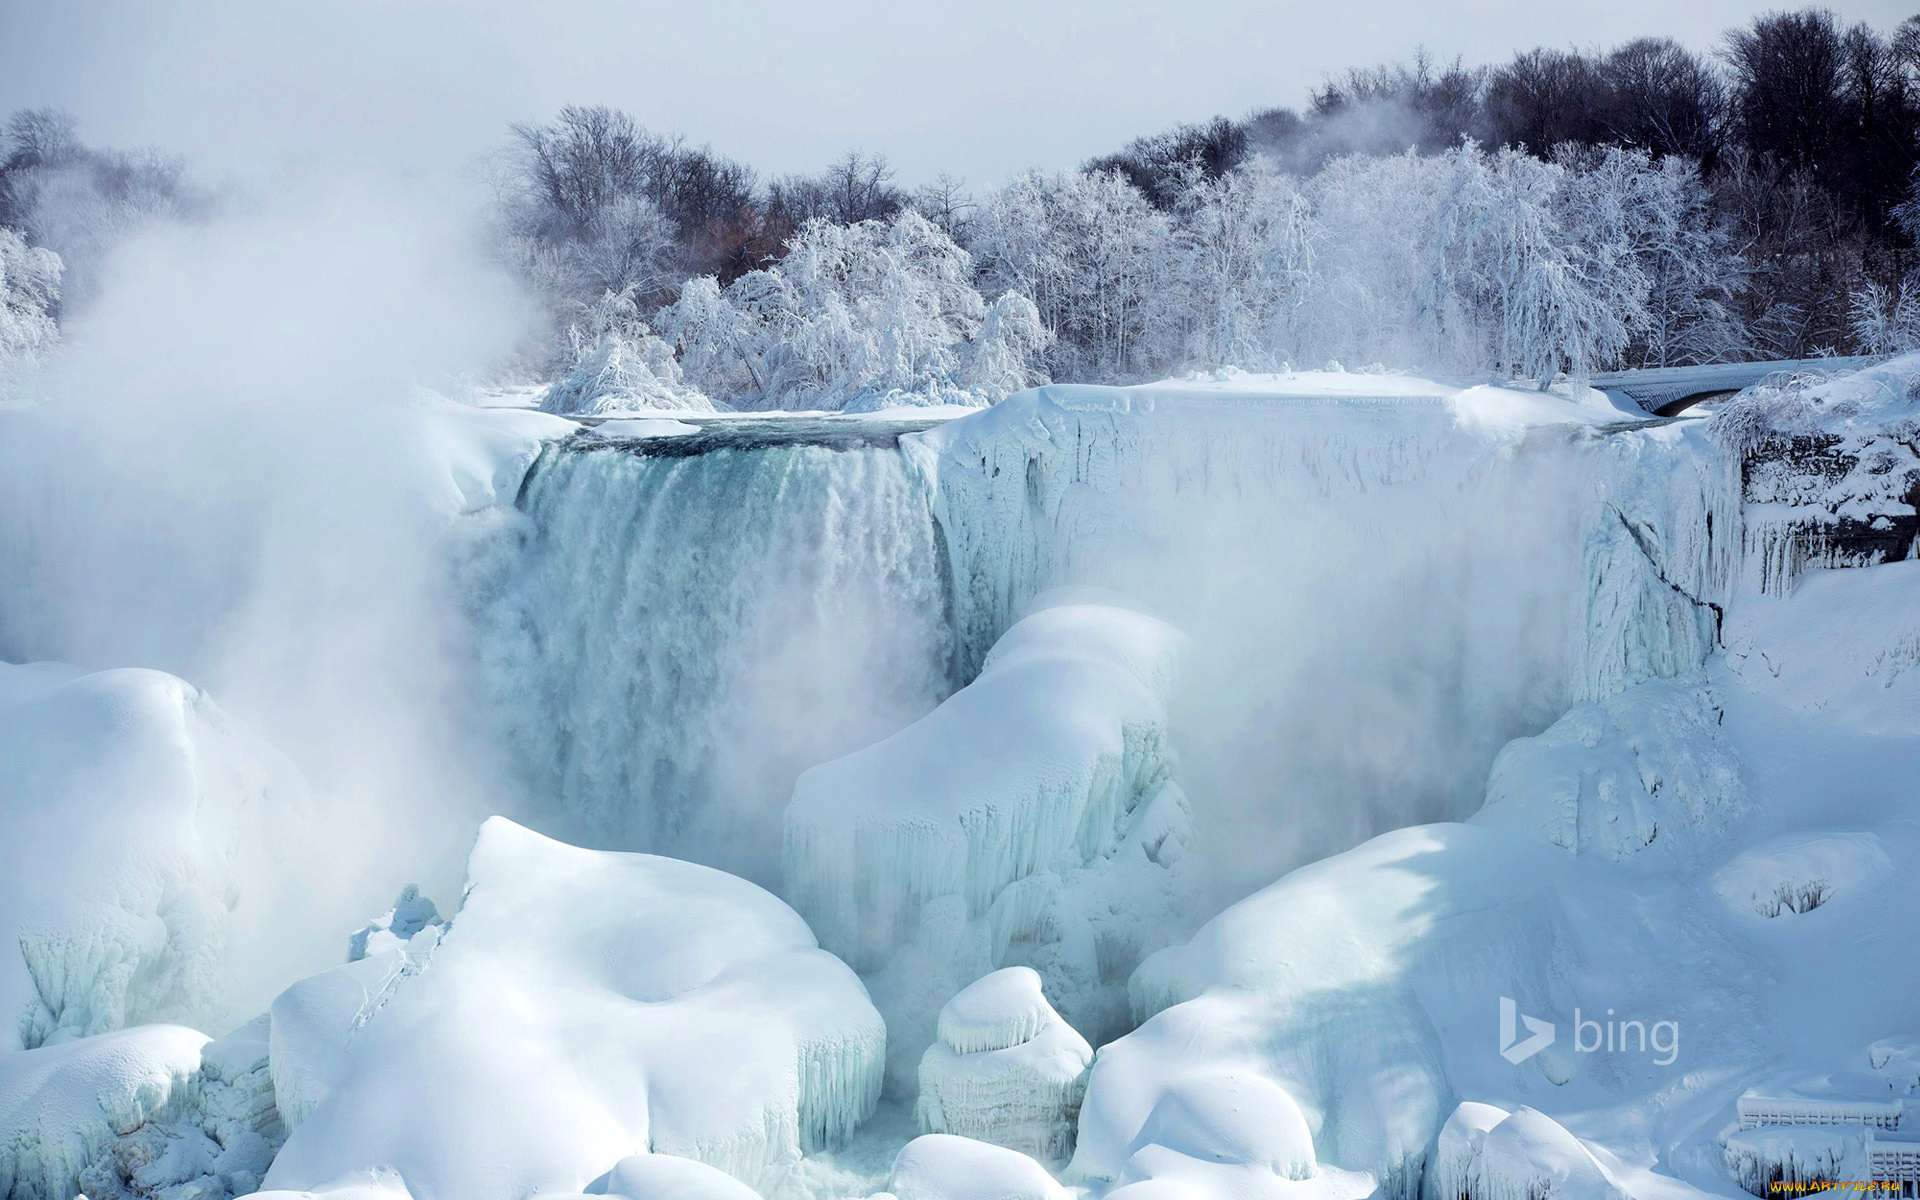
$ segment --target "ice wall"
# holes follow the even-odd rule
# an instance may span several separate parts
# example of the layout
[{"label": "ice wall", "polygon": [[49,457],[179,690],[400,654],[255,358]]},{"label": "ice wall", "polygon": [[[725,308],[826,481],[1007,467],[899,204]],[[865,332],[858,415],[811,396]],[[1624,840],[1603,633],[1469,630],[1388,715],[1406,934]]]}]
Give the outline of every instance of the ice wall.
[{"label": "ice wall", "polygon": [[662,437],[582,437],[548,447],[520,491],[518,515],[469,567],[481,679],[536,803],[558,807],[535,817],[583,842],[684,854],[770,881],[778,850],[779,812],[800,770],[877,739],[923,714],[948,692],[951,655],[943,558],[925,494],[885,429],[845,422],[796,436],[763,422],[741,422],[731,429]]},{"label": "ice wall", "polygon": [[1224,859],[1226,891],[1257,886],[1282,868],[1341,850],[1387,828],[1471,813],[1494,755],[1510,738],[1542,729],[1577,700],[1601,698],[1640,680],[1693,670],[1713,646],[1738,557],[1738,476],[1698,419],[1673,424],[1615,410],[1596,394],[1453,387],[1401,376],[1305,373],[1119,388],[1048,387],[1011,398],[987,412],[902,440],[931,488],[951,558],[957,647],[965,672],[1036,593],[1059,584],[1097,584],[1140,597],[1194,638],[1174,725],[1202,838]]}]

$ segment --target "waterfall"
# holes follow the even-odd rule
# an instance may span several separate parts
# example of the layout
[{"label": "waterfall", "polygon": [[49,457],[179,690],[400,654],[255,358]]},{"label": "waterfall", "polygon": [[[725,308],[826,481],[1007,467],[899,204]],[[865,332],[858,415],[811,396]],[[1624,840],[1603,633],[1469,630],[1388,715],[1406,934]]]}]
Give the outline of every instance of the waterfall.
[{"label": "waterfall", "polygon": [[848,423],[835,432],[745,423],[732,432],[614,441],[583,435],[549,446],[527,475],[512,522],[493,537],[492,570],[475,586],[473,642],[502,738],[522,771],[536,812],[589,843],[687,856],[771,883],[777,871],[779,818],[799,771],[877,740],[928,711],[955,687],[944,555],[923,486],[907,467],[891,430]]}]

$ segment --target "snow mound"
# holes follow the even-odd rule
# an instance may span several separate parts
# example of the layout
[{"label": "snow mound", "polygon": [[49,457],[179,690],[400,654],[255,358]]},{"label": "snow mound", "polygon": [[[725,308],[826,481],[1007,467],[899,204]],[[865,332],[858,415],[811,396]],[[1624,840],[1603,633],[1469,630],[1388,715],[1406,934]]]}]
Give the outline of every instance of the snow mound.
[{"label": "snow mound", "polygon": [[189,1105],[206,1035],[173,1025],[147,1025],[0,1055],[0,1194],[16,1200],[69,1200],[81,1190],[80,1174],[108,1152],[116,1138],[133,1133],[150,1120],[165,1119]]},{"label": "snow mound", "polygon": [[1029,1042],[1059,1018],[1045,998],[1039,976],[1029,968],[1014,967],[996,971],[966,986],[940,1009],[937,1028],[940,1039],[953,1053],[962,1055],[1006,1049]]},{"label": "snow mound", "polygon": [[954,1135],[928,1134],[908,1142],[895,1159],[888,1190],[899,1200],[1067,1200],[1068,1194],[1038,1162],[1015,1151]]},{"label": "snow mound", "polygon": [[1063,1164],[1071,1153],[1073,1132],[1094,1051],[1046,1002],[1038,974],[1027,967],[1010,967],[992,973],[960,990],[941,1010],[938,1022],[941,1040],[928,1048],[919,1065],[918,1121],[925,1132],[955,1134],[1012,1149],[1047,1163]]},{"label": "snow mound", "polygon": [[1698,676],[1684,680],[1659,680],[1640,684],[1595,703],[1579,703],[1541,734],[1512,741],[1495,760],[1488,783],[1486,805],[1471,819],[1475,823],[1533,834],[1567,850],[1619,862],[1647,853],[1661,859],[1700,853],[1742,812],[1746,798],[1738,758],[1720,732],[1724,715],[1714,689]]},{"label": "snow mound", "polygon": [[663,1154],[648,1153],[629,1156],[616,1164],[606,1177],[604,1195],[629,1200],[760,1200],[757,1192],[722,1172],[694,1160]]},{"label": "snow mound", "polygon": [[1429,1162],[1422,1190],[1423,1200],[1464,1200],[1469,1194],[1480,1146],[1486,1133],[1509,1117],[1509,1111],[1493,1105],[1463,1100],[1448,1118],[1437,1137],[1433,1155]]},{"label": "snow mound", "polygon": [[884,1063],[885,1030],[856,976],[818,947],[803,921],[780,901],[744,880],[670,858],[577,849],[494,817],[483,826],[470,858],[463,905],[427,959],[406,942],[412,970],[392,957],[368,957],[296,986],[275,1005],[274,1079],[288,1077],[286,1054],[300,1054],[306,1113],[268,1174],[272,1189],[311,1190],[391,1167],[419,1194],[507,1200],[543,1190],[575,1192],[623,1159],[643,1151],[694,1158],[749,1183],[810,1151],[840,1145],[875,1107]]},{"label": "snow mound", "polygon": [[[1558,888],[1569,873],[1551,850],[1510,834],[1468,826],[1435,824],[1384,834],[1347,853],[1299,869],[1212,919],[1189,942],[1152,955],[1129,983],[1140,1028],[1102,1049],[1092,1070],[1068,1179],[1185,1181],[1204,1189],[1230,1167],[1242,1182],[1326,1177],[1325,1187],[1345,1188],[1340,1172],[1363,1174],[1359,1195],[1416,1196],[1434,1138],[1455,1105],[1444,1046],[1468,1038],[1494,1066],[1507,1069],[1484,1036],[1498,994],[1486,981],[1499,980],[1529,1011],[1558,1011],[1557,984],[1572,969],[1577,939]],[[1527,1075],[1561,1071],[1550,1050],[1522,1068]]]},{"label": "snow mound", "polygon": [[828,948],[868,973],[891,1034],[889,1082],[910,1094],[920,1053],[934,1037],[933,1017],[958,986],[1000,966],[1034,965],[1066,1020],[1100,1038],[1125,1027],[1124,997],[1116,978],[1172,933],[1189,822],[1167,733],[1167,704],[1183,636],[1152,616],[1075,593],[1022,619],[994,646],[977,678],[926,717],[877,745],[803,773],[786,814],[784,860],[788,894]]},{"label": "snow mound", "polygon": [[0,876],[0,1052],[157,1021],[228,1027],[265,1004],[253,981],[260,960],[278,960],[270,886],[278,855],[269,822],[279,823],[282,836],[299,831],[306,796],[290,768],[273,751],[241,734],[206,694],[169,674],[135,668],[92,673],[54,663],[0,665],[0,811],[6,814],[7,869]]},{"label": "snow mound", "polygon": [[1463,1188],[1446,1194],[1467,1196],[1474,1200],[1625,1200],[1625,1193],[1618,1188],[1587,1147],[1555,1121],[1534,1109],[1521,1106],[1489,1129],[1470,1134],[1471,1154]]},{"label": "snow mound", "polygon": [[1838,899],[1844,909],[1857,897],[1870,894],[1894,873],[1893,859],[1879,836],[1871,831],[1834,831],[1784,835],[1748,848],[1723,865],[1712,877],[1713,890],[1732,912],[1766,918],[1807,914]]}]

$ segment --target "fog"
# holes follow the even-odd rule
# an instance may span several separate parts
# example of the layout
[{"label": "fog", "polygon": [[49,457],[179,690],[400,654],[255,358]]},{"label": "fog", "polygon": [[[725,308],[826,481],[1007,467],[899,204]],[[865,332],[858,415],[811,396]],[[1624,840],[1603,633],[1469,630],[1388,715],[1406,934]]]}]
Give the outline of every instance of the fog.
[{"label": "fog", "polygon": [[156,225],[117,248],[99,301],[70,322],[62,349],[28,390],[39,405],[0,411],[0,543],[10,567],[0,579],[0,658],[57,659],[95,668],[145,666],[173,672],[207,690],[233,718],[290,757],[313,787],[318,818],[268,896],[247,897],[284,921],[272,944],[305,950],[308,970],[337,958],[341,937],[411,879],[451,896],[474,824],[507,807],[482,743],[465,735],[460,640],[445,576],[449,513],[416,389],[486,363],[517,336],[527,311],[504,281],[478,265],[457,222],[404,198],[362,186],[234,202],[211,222]]},{"label": "fog", "polygon": [[[1447,6],[1392,0],[1344,9],[1225,0],[1175,6],[989,1],[960,11],[845,0],[823,6],[611,4],[595,0],[531,8],[495,0],[456,8],[433,3],[264,6],[221,0],[160,8],[127,0],[73,7],[8,0],[0,6],[0,111],[49,102],[73,110],[104,143],[173,146],[233,176],[294,171],[317,160],[405,176],[457,174],[493,146],[508,121],[544,119],[566,102],[623,106],[652,128],[680,132],[771,173],[816,170],[850,147],[888,154],[911,184],[948,170],[987,187],[1026,167],[1063,168],[1168,124],[1306,101],[1309,89],[1345,67],[1401,56],[1424,44],[1439,61],[1497,62],[1519,47],[1601,45],[1656,31],[1703,50],[1757,10],[1748,0],[1715,0],[1679,7],[1642,0],[1600,7],[1545,6],[1507,0]],[[1890,27],[1909,12],[1891,0],[1855,0],[1834,6],[1842,19]]]}]

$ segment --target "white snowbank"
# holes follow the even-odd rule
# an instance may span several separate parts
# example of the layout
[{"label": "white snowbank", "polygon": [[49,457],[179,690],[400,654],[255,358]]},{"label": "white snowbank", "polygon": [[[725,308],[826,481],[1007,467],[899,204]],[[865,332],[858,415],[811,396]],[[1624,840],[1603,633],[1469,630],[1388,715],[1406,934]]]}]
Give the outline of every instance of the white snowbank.
[{"label": "white snowbank", "polygon": [[1511,742],[1496,759],[1489,778],[1486,804],[1472,819],[1473,823],[1531,833],[1569,851],[1623,861],[1642,854],[1691,859],[1712,848],[1745,806],[1745,792],[1737,757],[1720,733],[1724,713],[1712,686],[1697,676],[1689,679],[1649,681],[1595,703],[1580,703],[1540,735]]},{"label": "white snowbank", "polygon": [[1067,1200],[1068,1194],[1037,1162],[1015,1151],[954,1135],[928,1134],[914,1139],[897,1155],[888,1187],[897,1200]]},{"label": "white snowbank", "polygon": [[5,860],[0,879],[0,1052],[162,1020],[225,1028],[264,1007],[274,969],[289,958],[278,942],[275,875],[293,868],[289,852],[308,816],[305,792],[284,760],[237,728],[203,691],[158,671],[126,669],[92,673],[55,663],[0,665],[0,813],[5,813]]},{"label": "white snowbank", "polygon": [[1063,1164],[1071,1154],[1073,1134],[1094,1050],[1047,1004],[1038,974],[1027,967],[1009,967],[989,974],[962,989],[941,1010],[938,1022],[940,1040],[928,1048],[919,1065],[918,1121],[925,1132],[955,1134],[1015,1150],[1049,1164]]},{"label": "white snowbank", "polygon": [[784,866],[788,894],[828,947],[874,977],[875,994],[890,1028],[890,1082],[910,1094],[920,1054],[933,1037],[933,1018],[956,987],[996,967],[1022,963],[1037,967],[1054,1002],[1071,1023],[1103,1037],[1125,1014],[1117,977],[1173,932],[1187,819],[1167,738],[1166,711],[1182,635],[1151,615],[1069,594],[1020,621],[995,645],[978,677],[925,718],[872,747],[805,772],[786,813]]},{"label": "white snowbank", "polygon": [[[885,1030],[853,973],[817,947],[805,924],[780,901],[743,880],[674,859],[576,849],[494,817],[483,826],[469,862],[464,903],[424,965],[370,982],[384,964],[373,956],[299,986],[275,1006],[276,1025],[289,1005],[324,1013],[301,1026],[311,1038],[334,1028],[336,1064],[267,1178],[272,1189],[312,1190],[390,1168],[418,1195],[513,1200],[543,1189],[576,1192],[627,1156],[647,1150],[697,1159],[749,1182],[810,1150],[842,1143],[876,1104],[883,1064]],[[275,1028],[275,1076],[282,1076],[283,1038]],[[358,996],[362,1004],[341,1029],[338,1021]],[[336,991],[309,1006],[303,992]]]}]

